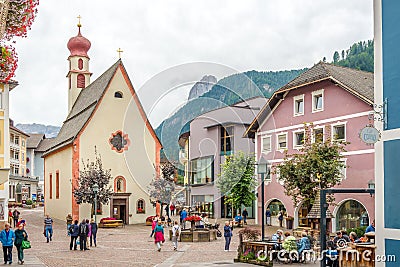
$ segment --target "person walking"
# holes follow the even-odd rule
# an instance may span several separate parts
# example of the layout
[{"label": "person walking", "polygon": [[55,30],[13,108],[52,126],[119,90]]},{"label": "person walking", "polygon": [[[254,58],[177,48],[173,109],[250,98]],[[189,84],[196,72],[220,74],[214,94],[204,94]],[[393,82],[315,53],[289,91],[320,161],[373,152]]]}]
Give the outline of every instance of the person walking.
[{"label": "person walking", "polygon": [[18,222],[19,218],[20,212],[15,208],[13,212],[13,214],[14,228],[15,228]]},{"label": "person walking", "polygon": [[171,216],[174,216],[175,214],[175,205],[172,203],[170,206],[170,212]]},{"label": "person walking", "polygon": [[283,218],[284,214],[282,213],[285,213],[281,210],[279,213],[278,218],[280,227],[282,228],[283,226]]},{"label": "person walking", "polygon": [[24,262],[24,255],[22,245],[22,241],[27,241],[28,235],[24,228],[22,224],[21,224],[17,227],[19,228],[15,230],[15,238],[14,245],[16,246],[17,250],[18,258],[18,262],[19,264],[23,264]]},{"label": "person walking", "polygon": [[174,225],[172,228],[172,241],[174,249],[174,251],[177,251],[178,246],[178,242],[181,230],[180,226],[179,225],[177,220],[176,222],[175,220]]},{"label": "person walking", "polygon": [[248,210],[247,212],[246,208],[245,207],[242,213],[244,224],[247,225]]},{"label": "person walking", "polygon": [[154,233],[155,243],[159,252],[161,251],[161,243],[164,243],[165,241],[164,235],[164,231],[161,220],[159,220],[157,225],[154,230]]},{"label": "person walking", "polygon": [[269,226],[267,225],[271,226],[271,212],[269,208],[267,208],[266,213],[266,225]]},{"label": "person walking", "polygon": [[152,231],[150,237],[153,237],[155,228],[157,226],[159,218],[156,216],[153,218],[152,225]]},{"label": "person walking", "polygon": [[15,239],[15,234],[13,230],[11,229],[10,228],[10,224],[6,223],[5,225],[5,229],[0,232],[0,242],[2,243],[4,260],[4,264],[8,264],[6,263],[12,264],[12,254],[13,242]]},{"label": "person walking", "polygon": [[[94,246],[97,247],[97,242],[96,240],[98,227],[93,218],[92,217],[90,225],[91,227],[90,243],[90,247],[92,247],[92,245],[94,242]],[[93,243],[92,242],[93,240]]]},{"label": "person walking", "polygon": [[226,220],[224,228],[225,247],[225,251],[229,251],[229,248],[232,236],[233,236],[233,231],[232,222],[231,224],[228,220],[227,222]]},{"label": "person walking", "polygon": [[73,222],[75,223],[71,225],[69,229],[70,239],[70,249],[71,251],[73,247],[75,251],[76,249],[77,251],[77,240],[79,233],[78,219]]},{"label": "person walking", "polygon": [[69,213],[66,217],[67,231],[67,235],[70,236],[69,230],[71,225],[72,225],[73,221],[72,215],[70,214]]},{"label": "person walking", "polygon": [[88,226],[85,219],[83,219],[81,223],[79,225],[79,234],[80,250],[88,250],[87,248],[87,244],[86,244],[88,232],[89,231]]},{"label": "person walking", "polygon": [[89,240],[90,242],[91,232],[91,225],[88,219],[86,219],[86,224],[88,227],[88,232],[86,246],[87,244],[87,250],[91,250],[88,248],[90,243]]},{"label": "person walking", "polygon": [[48,244],[50,240],[51,241],[52,241],[53,229],[53,221],[50,217],[49,214],[46,214],[46,218],[44,220],[44,226],[45,234],[47,241]]},{"label": "person walking", "polygon": [[185,220],[187,217],[187,213],[186,208],[184,208],[181,213],[180,216],[181,225],[182,223],[183,227],[181,228],[185,229],[185,225],[186,221]]},{"label": "person walking", "polygon": [[8,214],[8,223],[11,225],[13,221],[13,213],[11,209],[9,209]]}]

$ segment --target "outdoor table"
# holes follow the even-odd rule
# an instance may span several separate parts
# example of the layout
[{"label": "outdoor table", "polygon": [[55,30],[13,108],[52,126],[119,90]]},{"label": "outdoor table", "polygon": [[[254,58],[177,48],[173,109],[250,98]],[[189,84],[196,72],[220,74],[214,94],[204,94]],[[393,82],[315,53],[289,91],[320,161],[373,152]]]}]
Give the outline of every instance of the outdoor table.
[{"label": "outdoor table", "polygon": [[[360,243],[356,244],[356,250],[358,251],[359,255],[359,261],[357,266],[360,267],[371,267],[375,266],[374,261],[375,257],[375,253],[376,245],[372,244],[367,244]],[[366,253],[366,251],[370,251],[370,253],[366,254],[363,258],[364,253]]]},{"label": "outdoor table", "polygon": [[357,257],[357,253],[358,253],[356,249],[352,249],[351,247],[345,247],[347,248],[339,249],[338,248],[339,256],[339,266],[342,267],[356,267],[360,266],[358,264],[359,257]]}]

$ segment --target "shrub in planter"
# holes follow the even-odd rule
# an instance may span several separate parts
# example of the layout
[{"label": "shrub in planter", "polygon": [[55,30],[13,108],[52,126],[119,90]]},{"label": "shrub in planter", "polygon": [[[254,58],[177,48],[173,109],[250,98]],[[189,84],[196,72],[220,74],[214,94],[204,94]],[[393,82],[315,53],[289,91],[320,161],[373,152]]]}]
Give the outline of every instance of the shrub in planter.
[{"label": "shrub in planter", "polygon": [[26,205],[32,205],[33,203],[33,201],[31,199],[27,199],[26,201]]},{"label": "shrub in planter", "polygon": [[259,240],[259,239],[261,235],[260,231],[255,229],[251,229],[250,227],[247,227],[239,231],[239,234],[242,234],[244,242],[245,241],[255,241]]}]

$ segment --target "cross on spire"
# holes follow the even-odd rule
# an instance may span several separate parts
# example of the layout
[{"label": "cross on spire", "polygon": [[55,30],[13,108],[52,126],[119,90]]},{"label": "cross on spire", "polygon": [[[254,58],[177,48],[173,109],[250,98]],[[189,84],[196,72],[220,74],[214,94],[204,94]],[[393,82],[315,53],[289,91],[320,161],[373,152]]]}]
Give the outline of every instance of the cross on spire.
[{"label": "cross on spire", "polygon": [[81,17],[79,14],[78,16],[77,19],[78,17],[78,22],[77,26],[80,28],[82,26],[81,23],[80,19],[81,21]]},{"label": "cross on spire", "polygon": [[125,51],[121,50],[121,48],[118,48],[117,52],[118,52],[119,57],[121,60],[121,53]]}]

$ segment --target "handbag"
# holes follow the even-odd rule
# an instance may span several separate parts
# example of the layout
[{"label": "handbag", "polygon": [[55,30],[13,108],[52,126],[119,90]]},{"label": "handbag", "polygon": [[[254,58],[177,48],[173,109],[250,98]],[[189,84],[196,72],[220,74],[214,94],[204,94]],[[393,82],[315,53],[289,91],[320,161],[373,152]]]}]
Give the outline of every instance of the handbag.
[{"label": "handbag", "polygon": [[30,241],[26,240],[23,240],[21,246],[22,249],[30,249],[31,247]]}]

